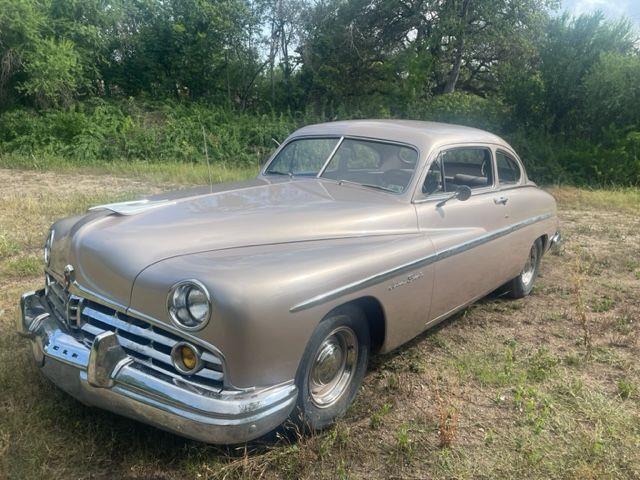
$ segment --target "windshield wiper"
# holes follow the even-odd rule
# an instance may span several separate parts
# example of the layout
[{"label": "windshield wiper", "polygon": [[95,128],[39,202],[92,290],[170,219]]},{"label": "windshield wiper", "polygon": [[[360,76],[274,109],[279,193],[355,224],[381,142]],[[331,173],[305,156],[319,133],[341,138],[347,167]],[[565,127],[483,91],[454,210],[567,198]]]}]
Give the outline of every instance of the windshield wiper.
[{"label": "windshield wiper", "polygon": [[277,175],[288,176],[291,178],[293,178],[294,174],[292,172],[272,171],[267,171],[266,174],[269,175]]},{"label": "windshield wiper", "polygon": [[394,189],[387,187],[379,185],[362,183],[346,180],[342,179],[338,181],[338,184],[342,184],[345,183],[353,185],[365,187],[393,193],[399,193]]}]

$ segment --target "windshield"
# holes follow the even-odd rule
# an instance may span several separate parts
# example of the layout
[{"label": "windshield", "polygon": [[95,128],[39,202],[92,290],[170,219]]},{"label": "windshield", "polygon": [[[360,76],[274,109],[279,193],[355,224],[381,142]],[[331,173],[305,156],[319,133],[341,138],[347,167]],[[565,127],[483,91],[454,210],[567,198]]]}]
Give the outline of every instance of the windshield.
[{"label": "windshield", "polygon": [[339,138],[304,138],[288,142],[270,164],[265,173],[275,175],[316,176],[324,165],[332,152],[339,141]]},{"label": "windshield", "polygon": [[374,141],[354,139],[344,139],[328,164],[321,177],[358,184],[363,186],[385,190],[395,193],[403,193],[409,185],[417,164],[418,152],[413,148],[401,145]]},{"label": "windshield", "polygon": [[379,141],[344,138],[341,143],[339,138],[300,138],[292,141],[285,145],[265,170],[266,175],[315,176],[330,179],[340,182],[351,183],[396,193],[403,193],[409,185],[418,161],[418,152],[412,147]]}]

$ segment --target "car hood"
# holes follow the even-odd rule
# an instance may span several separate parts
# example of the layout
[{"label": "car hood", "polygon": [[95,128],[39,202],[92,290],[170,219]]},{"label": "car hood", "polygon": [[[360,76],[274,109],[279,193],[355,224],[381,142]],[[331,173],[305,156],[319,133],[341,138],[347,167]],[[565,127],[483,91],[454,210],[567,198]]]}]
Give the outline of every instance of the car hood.
[{"label": "car hood", "polygon": [[55,233],[49,270],[60,275],[67,264],[72,264],[79,285],[124,306],[129,304],[131,288],[137,275],[147,267],[165,259],[187,254],[252,246],[289,243],[378,235],[391,235],[417,231],[415,215],[412,205],[400,201],[390,194],[355,186],[314,179],[269,181],[264,178],[247,182],[215,186],[212,192],[208,187],[150,197],[148,204],[121,207],[116,204],[93,210],[82,216],[61,220],[54,225]]}]

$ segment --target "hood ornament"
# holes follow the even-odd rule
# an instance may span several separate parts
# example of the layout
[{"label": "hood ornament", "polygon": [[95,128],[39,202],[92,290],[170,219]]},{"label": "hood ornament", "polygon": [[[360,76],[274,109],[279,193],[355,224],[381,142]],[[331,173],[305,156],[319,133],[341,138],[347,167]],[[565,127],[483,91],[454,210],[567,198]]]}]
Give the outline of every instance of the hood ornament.
[{"label": "hood ornament", "polygon": [[142,199],[144,200],[139,200],[113,203],[95,206],[89,208],[88,211],[109,210],[116,214],[125,216],[138,214],[155,208],[175,204],[175,201],[163,200],[158,200],[152,201],[148,199]]}]

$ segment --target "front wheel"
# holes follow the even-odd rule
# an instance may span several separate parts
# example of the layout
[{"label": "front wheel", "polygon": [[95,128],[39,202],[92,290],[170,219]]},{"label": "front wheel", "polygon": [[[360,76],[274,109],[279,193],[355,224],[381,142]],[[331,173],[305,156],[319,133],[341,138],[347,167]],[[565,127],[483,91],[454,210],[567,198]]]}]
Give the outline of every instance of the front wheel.
[{"label": "front wheel", "polygon": [[542,253],[542,241],[538,238],[533,244],[531,248],[524,267],[520,274],[508,283],[509,295],[513,298],[522,298],[530,294],[538,274]]},{"label": "front wheel", "polygon": [[370,345],[370,335],[367,321],[362,311],[355,306],[346,305],[331,312],[316,328],[306,348],[296,376],[296,382],[299,392],[294,420],[313,430],[320,430],[327,427],[344,414],[354,398],[361,384],[367,369]]}]

